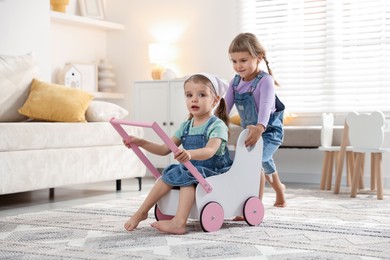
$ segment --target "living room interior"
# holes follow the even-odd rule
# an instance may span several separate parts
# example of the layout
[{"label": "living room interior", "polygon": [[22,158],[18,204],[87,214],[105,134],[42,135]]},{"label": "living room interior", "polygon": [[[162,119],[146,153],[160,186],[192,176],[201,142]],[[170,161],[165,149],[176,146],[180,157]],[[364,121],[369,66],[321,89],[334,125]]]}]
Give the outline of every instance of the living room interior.
[{"label": "living room interior", "polygon": [[[270,242],[256,240],[251,248],[247,247],[257,234],[249,227],[228,221],[218,232],[222,236],[203,234],[196,221],[190,224],[189,241],[156,233],[151,228],[136,233],[146,244],[127,237],[118,219],[125,220],[146,195],[154,183],[154,177],[131,152],[124,149],[120,138],[109,124],[105,108],[112,109],[110,103],[116,106],[112,115],[129,120],[156,120],[169,134],[185,115],[185,109],[179,109],[183,81],[187,75],[198,72],[210,72],[230,81],[235,74],[227,52],[230,42],[240,31],[254,28],[245,24],[245,4],[252,8],[263,1],[217,0],[184,1],[68,0],[64,11],[54,11],[50,0],[2,0],[0,4],[0,58],[21,56],[34,59],[32,75],[46,86],[57,84],[64,85],[70,71],[85,77],[81,88],[93,97],[84,119],[91,125],[100,125],[83,134],[84,127],[66,126],[70,123],[56,123],[55,129],[44,124],[35,130],[14,122],[1,122],[0,127],[15,125],[1,132],[5,145],[0,150],[1,187],[15,186],[14,191],[4,188],[0,196],[0,246],[0,256],[9,257],[34,256],[35,252],[52,259],[76,257],[69,251],[76,250],[80,258],[104,259],[105,254],[117,257],[149,259],[201,258],[230,259],[261,259],[316,258],[331,258],[384,259],[389,256],[390,224],[386,217],[389,212],[390,180],[390,153],[383,153],[382,168],[383,200],[377,200],[376,191],[370,191],[370,167],[368,154],[364,168],[364,189],[359,191],[355,199],[350,197],[350,188],[347,184],[347,169],[343,169],[340,194],[333,194],[333,185],[330,190],[319,190],[323,169],[324,152],[320,150],[322,113],[333,113],[337,130],[334,135],[337,144],[341,144],[342,130],[347,113],[353,110],[326,107],[319,101],[299,111],[296,99],[304,90],[289,85],[295,80],[282,64],[280,55],[286,55],[286,50],[275,51],[275,39],[270,36],[267,56],[282,87],[277,92],[286,105],[286,143],[276,154],[275,159],[281,179],[287,186],[287,209],[276,209],[271,207],[274,196],[272,189],[266,187],[265,210],[265,225],[268,230],[257,235],[271,237]],[[51,240],[47,233],[39,231],[42,238],[33,239],[29,250],[12,250],[19,242],[17,230],[27,233],[40,227],[82,230],[89,220],[88,215],[99,215],[100,211],[103,216],[95,228],[90,228],[87,235],[61,235]],[[383,147],[390,147],[390,130],[388,105],[377,101],[386,117]],[[160,169],[174,161],[172,157],[158,158],[151,156],[153,164]],[[309,80],[317,87],[316,72],[295,81],[309,89]],[[337,249],[331,242],[317,241],[323,233],[326,238],[345,240]],[[262,13],[271,12],[288,2],[275,0]],[[36,151],[23,154],[23,161],[7,160],[15,157],[16,149]],[[155,138],[148,130],[128,128],[136,135]],[[83,149],[92,156],[79,165],[77,159]],[[281,232],[276,225],[287,229],[289,238],[280,239],[276,233]],[[301,1],[312,7],[322,6],[329,1]],[[369,237],[379,243],[357,248]],[[373,81],[377,86],[390,82],[387,76]],[[109,246],[102,241],[113,234],[118,235]],[[295,66],[301,54],[292,54],[291,67]],[[135,243],[127,250],[119,241]],[[165,240],[154,249],[155,237]],[[374,92],[380,100],[390,93]],[[187,242],[203,254],[185,248]],[[39,220],[48,215],[47,227]],[[68,134],[60,142],[55,139],[61,134]],[[30,175],[21,181],[26,168]],[[84,137],[95,130],[99,135]],[[321,96],[315,89],[310,92],[314,96]],[[389,42],[384,41],[385,50],[389,51]],[[236,238],[231,234],[242,228]],[[367,216],[359,220],[359,215],[367,212]],[[100,121],[98,112],[107,117]],[[62,158],[69,149],[69,159]],[[46,245],[51,253],[43,254]],[[64,223],[50,222],[60,218]],[[152,222],[152,213],[145,226]],[[353,233],[355,226],[363,228]],[[30,148],[29,138],[35,139]],[[115,255],[111,249],[120,248]],[[303,234],[295,234],[295,229],[300,230]],[[99,143],[91,139],[105,139]],[[88,213],[80,209],[86,205]],[[210,241],[216,246],[206,247]],[[202,246],[196,248],[196,239]],[[354,251],[349,246],[355,242]],[[292,35],[283,35],[284,40]],[[24,134],[26,139],[17,139]],[[80,215],[70,216],[72,212]],[[258,20],[256,25],[262,28]],[[252,29],[257,32],[263,29]]]}]

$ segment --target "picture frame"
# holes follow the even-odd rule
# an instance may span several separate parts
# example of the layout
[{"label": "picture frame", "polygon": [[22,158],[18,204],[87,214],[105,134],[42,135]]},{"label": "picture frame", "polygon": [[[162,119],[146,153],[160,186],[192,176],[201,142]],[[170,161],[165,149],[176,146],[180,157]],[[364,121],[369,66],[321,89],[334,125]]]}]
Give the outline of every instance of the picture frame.
[{"label": "picture frame", "polygon": [[80,88],[85,91],[92,93],[97,92],[98,90],[98,79],[97,64],[95,63],[82,63],[72,62],[71,65],[75,67],[81,74],[81,84]]},{"label": "picture frame", "polygon": [[103,0],[79,0],[79,2],[80,12],[82,16],[97,19],[104,19],[105,15],[104,13],[104,9]]}]

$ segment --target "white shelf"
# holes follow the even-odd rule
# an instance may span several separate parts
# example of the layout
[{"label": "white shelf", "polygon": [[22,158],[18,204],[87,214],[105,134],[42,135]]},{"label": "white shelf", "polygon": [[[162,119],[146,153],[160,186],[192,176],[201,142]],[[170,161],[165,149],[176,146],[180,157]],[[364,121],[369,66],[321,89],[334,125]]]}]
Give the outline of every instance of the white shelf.
[{"label": "white shelf", "polygon": [[90,93],[93,95],[95,99],[122,99],[124,98],[124,94],[123,93],[111,92],[92,92],[94,93]]},{"label": "white shelf", "polygon": [[110,30],[122,30],[124,29],[124,25],[116,23],[103,20],[93,19],[81,16],[68,14],[59,12],[51,11],[51,22],[52,22],[71,25],[76,25],[83,26],[88,28],[92,28],[109,31]]}]

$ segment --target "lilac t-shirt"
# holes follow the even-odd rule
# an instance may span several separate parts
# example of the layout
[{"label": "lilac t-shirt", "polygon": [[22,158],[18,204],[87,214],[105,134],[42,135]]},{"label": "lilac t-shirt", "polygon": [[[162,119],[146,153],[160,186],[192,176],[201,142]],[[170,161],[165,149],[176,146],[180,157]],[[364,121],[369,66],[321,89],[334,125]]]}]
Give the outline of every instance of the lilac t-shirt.
[{"label": "lilac t-shirt", "polygon": [[[266,73],[259,82],[254,92],[253,93],[255,101],[256,111],[258,115],[258,124],[262,124],[263,126],[267,127],[268,122],[271,114],[276,111],[275,106],[275,99],[274,80],[272,76]],[[228,114],[230,112],[234,104],[234,99],[233,80],[230,81],[229,87],[225,96],[225,101],[226,99]],[[238,93],[245,93],[250,91],[250,87],[255,78],[250,81],[245,81],[241,79],[237,88]]]}]

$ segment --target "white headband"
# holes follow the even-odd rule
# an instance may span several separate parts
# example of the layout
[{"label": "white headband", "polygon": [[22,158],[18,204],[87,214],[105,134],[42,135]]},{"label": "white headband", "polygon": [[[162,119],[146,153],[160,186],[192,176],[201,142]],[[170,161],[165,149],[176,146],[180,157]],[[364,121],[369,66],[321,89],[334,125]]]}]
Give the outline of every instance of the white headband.
[{"label": "white headband", "polygon": [[209,73],[205,73],[201,72],[203,73],[197,73],[193,75],[202,75],[209,79],[213,86],[218,96],[222,98],[225,94],[228,88],[228,84],[225,81],[214,75]]}]

